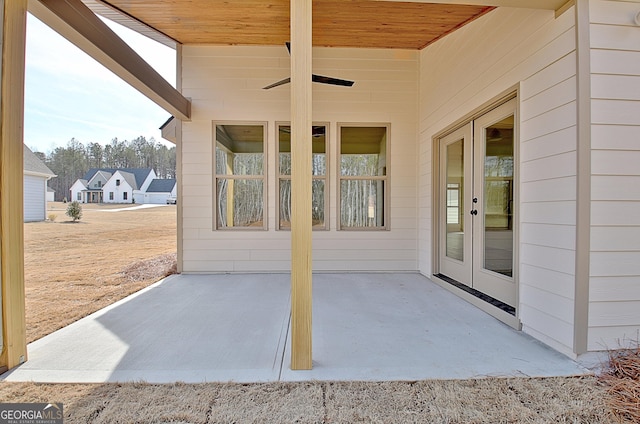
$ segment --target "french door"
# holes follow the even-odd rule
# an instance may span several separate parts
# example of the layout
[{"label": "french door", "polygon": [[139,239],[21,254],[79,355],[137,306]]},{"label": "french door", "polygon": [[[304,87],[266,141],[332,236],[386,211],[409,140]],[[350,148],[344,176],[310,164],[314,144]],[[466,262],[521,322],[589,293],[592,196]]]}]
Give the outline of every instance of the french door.
[{"label": "french door", "polygon": [[439,227],[439,274],[516,308],[516,285],[514,277],[515,219],[515,154],[516,143],[515,112],[516,103],[514,99],[484,114],[443,138],[439,140],[440,163],[439,194],[440,200]]}]

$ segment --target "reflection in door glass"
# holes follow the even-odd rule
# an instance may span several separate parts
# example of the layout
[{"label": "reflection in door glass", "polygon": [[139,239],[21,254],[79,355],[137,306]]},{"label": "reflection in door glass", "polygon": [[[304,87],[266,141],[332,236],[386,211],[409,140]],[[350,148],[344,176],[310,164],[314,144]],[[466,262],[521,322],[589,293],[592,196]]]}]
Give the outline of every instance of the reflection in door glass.
[{"label": "reflection in door glass", "polygon": [[464,193],[464,161],[463,157],[464,149],[464,140],[459,140],[446,146],[446,251],[446,256],[460,261],[464,260]]},{"label": "reflection in door glass", "polygon": [[484,187],[484,268],[511,277],[513,274],[513,227],[514,189],[513,185],[514,165],[514,117],[511,116],[490,126],[485,129]]}]

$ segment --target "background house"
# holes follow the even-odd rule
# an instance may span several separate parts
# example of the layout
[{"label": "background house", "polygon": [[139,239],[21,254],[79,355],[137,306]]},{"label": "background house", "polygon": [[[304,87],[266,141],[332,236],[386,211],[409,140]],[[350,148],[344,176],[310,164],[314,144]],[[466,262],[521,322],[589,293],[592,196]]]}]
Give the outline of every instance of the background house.
[{"label": "background house", "polygon": [[143,199],[142,203],[157,204],[166,204],[170,198],[175,199],[177,196],[177,186],[176,179],[154,179],[144,193],[141,193]]},{"label": "background house", "polygon": [[42,221],[46,219],[47,191],[47,181],[56,176],[25,144],[24,152],[24,222]]},{"label": "background house", "polygon": [[125,168],[121,169],[109,168],[95,168],[89,170],[82,179],[78,179],[71,187],[71,199],[84,203],[154,203],[165,204],[167,199],[170,195],[177,196],[176,179],[157,179],[155,171],[150,168]]},{"label": "background house", "polygon": [[47,187],[47,193],[46,198],[47,196],[47,202],[51,202],[55,201],[55,190],[49,187]]}]

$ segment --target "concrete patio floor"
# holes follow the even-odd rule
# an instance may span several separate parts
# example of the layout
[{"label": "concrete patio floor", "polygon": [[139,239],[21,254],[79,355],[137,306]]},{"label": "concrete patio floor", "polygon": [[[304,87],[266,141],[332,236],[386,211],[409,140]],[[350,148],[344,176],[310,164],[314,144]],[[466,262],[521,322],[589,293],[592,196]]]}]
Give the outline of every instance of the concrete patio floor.
[{"label": "concrete patio floor", "polygon": [[314,368],[309,371],[290,371],[290,275],[284,274],[175,275],[29,345],[29,361],[0,377],[8,381],[63,382],[106,382],[143,381],[155,383],[232,381],[246,382],[317,380],[375,380],[463,379],[490,376],[567,376],[589,373],[585,368],[525,334],[512,329],[418,274],[404,273],[314,274],[313,345]]}]

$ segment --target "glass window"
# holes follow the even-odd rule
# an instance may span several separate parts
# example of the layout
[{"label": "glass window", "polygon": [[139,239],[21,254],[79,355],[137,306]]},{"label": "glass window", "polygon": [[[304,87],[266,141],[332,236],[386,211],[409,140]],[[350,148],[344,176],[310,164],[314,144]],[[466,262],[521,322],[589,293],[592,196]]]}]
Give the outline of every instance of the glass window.
[{"label": "glass window", "polygon": [[109,192],[109,200],[114,200],[114,192]]},{"label": "glass window", "polygon": [[[327,185],[326,181],[327,167],[327,125],[313,125],[312,130],[312,223],[313,229],[327,229],[326,222],[328,204],[327,199]],[[279,176],[278,229],[291,229],[291,126],[287,125],[278,125],[278,160]]]},{"label": "glass window", "polygon": [[123,200],[127,200],[128,198],[128,194],[127,192],[123,192]]},{"label": "glass window", "polygon": [[266,190],[265,175],[265,163],[264,146],[266,133],[264,124],[214,124],[215,144],[215,228],[220,229],[245,228],[266,229],[265,211],[265,194]]},{"label": "glass window", "polygon": [[340,169],[339,196],[340,214],[339,229],[386,229],[388,220],[387,206],[388,186],[388,125],[379,126],[339,126],[340,142]]}]

